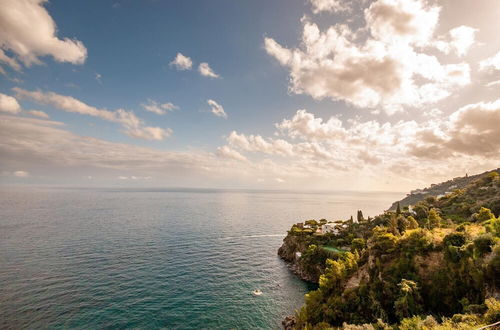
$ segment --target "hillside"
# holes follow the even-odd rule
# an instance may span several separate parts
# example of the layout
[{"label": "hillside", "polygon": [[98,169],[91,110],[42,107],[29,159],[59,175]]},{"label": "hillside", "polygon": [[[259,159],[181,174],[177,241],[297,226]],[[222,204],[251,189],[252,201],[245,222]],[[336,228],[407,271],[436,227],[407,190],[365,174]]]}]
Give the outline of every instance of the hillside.
[{"label": "hillside", "polygon": [[323,219],[319,221],[311,220],[293,225],[278,252],[281,257],[291,263],[293,270],[302,278],[319,283],[319,288],[306,295],[305,304],[294,316],[286,319],[285,329],[332,329],[338,327],[357,329],[354,325],[363,325],[362,329],[475,329],[481,326],[500,321],[500,214],[500,176],[497,172],[491,171],[481,175],[471,177],[463,188],[440,198],[429,196],[415,203],[413,209],[403,208],[398,211],[388,211],[376,217],[365,219],[359,211],[357,220],[329,223]]},{"label": "hillside", "polygon": [[464,189],[468,185],[482,176],[491,172],[495,171],[500,173],[500,167],[498,169],[471,176],[457,177],[447,181],[436,184],[432,184],[431,186],[426,188],[413,190],[412,192],[408,193],[406,197],[399,201],[395,201],[388,210],[395,211],[399,202],[401,207],[405,207],[413,205],[429,196],[440,196],[448,194],[458,189]]}]

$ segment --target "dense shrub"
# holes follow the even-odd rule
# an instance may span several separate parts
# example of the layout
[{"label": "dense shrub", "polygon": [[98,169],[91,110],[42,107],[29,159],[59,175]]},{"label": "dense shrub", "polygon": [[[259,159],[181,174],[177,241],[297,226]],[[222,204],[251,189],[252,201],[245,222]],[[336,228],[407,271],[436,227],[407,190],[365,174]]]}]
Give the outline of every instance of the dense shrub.
[{"label": "dense shrub", "polygon": [[451,245],[452,246],[459,247],[463,246],[466,242],[467,238],[465,234],[461,232],[455,232],[449,234],[444,237],[443,242],[444,245],[447,246]]},{"label": "dense shrub", "polygon": [[492,247],[495,243],[495,239],[492,235],[488,233],[489,234],[484,234],[479,236],[475,239],[474,240],[474,246],[476,251],[479,256],[482,256],[487,253],[492,252]]}]

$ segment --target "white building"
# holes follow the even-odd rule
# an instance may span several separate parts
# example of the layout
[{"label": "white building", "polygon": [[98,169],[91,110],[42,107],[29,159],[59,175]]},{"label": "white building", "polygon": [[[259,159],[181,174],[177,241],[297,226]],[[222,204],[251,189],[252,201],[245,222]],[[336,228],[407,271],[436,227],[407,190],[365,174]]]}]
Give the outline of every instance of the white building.
[{"label": "white building", "polygon": [[323,234],[328,233],[332,233],[335,235],[339,234],[341,228],[344,228],[348,226],[344,223],[340,224],[329,223],[321,226],[321,231]]}]

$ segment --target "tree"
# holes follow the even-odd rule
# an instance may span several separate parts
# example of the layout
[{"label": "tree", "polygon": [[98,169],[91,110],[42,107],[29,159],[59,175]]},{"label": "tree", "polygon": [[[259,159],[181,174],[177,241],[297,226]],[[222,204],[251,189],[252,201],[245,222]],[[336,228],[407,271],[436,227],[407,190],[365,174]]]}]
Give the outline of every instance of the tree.
[{"label": "tree", "polygon": [[408,222],[408,229],[416,229],[420,226],[419,225],[415,218],[411,216],[407,217],[406,219]]},{"label": "tree", "polygon": [[400,203],[398,202],[397,201],[396,215],[400,215],[401,213]]},{"label": "tree", "polygon": [[428,215],[429,210],[427,205],[421,202],[418,202],[413,209],[415,212],[415,213],[417,220],[421,221],[429,216]]},{"label": "tree", "polygon": [[358,223],[363,222],[364,220],[363,214],[361,210],[358,210],[357,213],[357,219]]},{"label": "tree", "polygon": [[396,236],[391,233],[388,233],[385,228],[375,227],[373,231],[373,234],[371,238],[371,245],[373,249],[377,251],[381,254],[394,252],[397,245],[398,239]]},{"label": "tree", "polygon": [[305,221],[305,225],[308,225],[312,227],[317,226],[318,226],[318,222],[317,221],[313,219],[314,220],[307,220]]},{"label": "tree", "polygon": [[431,228],[436,228],[440,226],[440,223],[442,219],[439,214],[435,208],[431,208],[433,209],[430,209],[428,214],[429,226]]},{"label": "tree", "polygon": [[400,214],[397,218],[397,224],[398,230],[401,234],[405,232],[408,228],[409,227],[409,223],[407,219],[402,215]]},{"label": "tree", "polygon": [[398,220],[394,214],[391,214],[389,221],[389,230],[392,234],[397,235],[401,234],[400,233],[398,225]]},{"label": "tree", "polygon": [[474,220],[478,222],[482,222],[490,220],[495,219],[495,217],[493,213],[492,213],[490,209],[483,207],[482,206],[478,213],[474,213],[473,218]]},{"label": "tree", "polygon": [[398,286],[400,290],[399,297],[394,304],[395,312],[399,319],[405,318],[420,314],[422,311],[422,307],[421,305],[422,301],[417,284],[416,282],[404,279],[402,279]]}]

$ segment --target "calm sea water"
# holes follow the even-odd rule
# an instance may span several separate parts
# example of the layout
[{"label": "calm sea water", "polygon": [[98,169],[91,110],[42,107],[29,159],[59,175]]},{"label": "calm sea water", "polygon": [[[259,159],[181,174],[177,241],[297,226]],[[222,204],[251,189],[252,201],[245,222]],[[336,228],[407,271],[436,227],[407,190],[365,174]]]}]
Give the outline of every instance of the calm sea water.
[{"label": "calm sea water", "polygon": [[[71,328],[92,329],[101,328],[238,329],[275,329],[280,327],[280,320],[302,304],[308,285],[295,277],[276,254],[286,231],[296,221],[314,218],[338,219],[350,217],[359,208],[372,216],[387,207],[402,194],[360,193],[301,193],[234,191],[192,191],[16,188],[1,187],[0,192],[0,328]],[[255,289],[262,289],[263,295],[255,298],[251,293]]]}]

